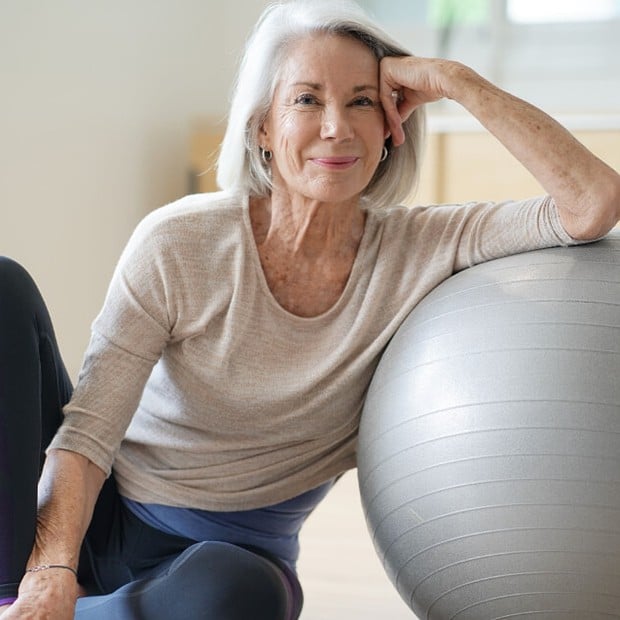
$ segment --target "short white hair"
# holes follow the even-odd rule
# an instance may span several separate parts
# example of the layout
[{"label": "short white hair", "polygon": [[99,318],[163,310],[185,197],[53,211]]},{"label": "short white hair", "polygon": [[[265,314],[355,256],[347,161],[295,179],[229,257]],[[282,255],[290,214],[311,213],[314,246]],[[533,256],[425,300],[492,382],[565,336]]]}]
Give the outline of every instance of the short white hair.
[{"label": "short white hair", "polygon": [[[248,40],[235,84],[226,132],[221,147],[217,165],[217,183],[222,190],[242,191],[254,196],[267,197],[272,189],[270,173],[261,156],[259,140],[260,129],[269,112],[279,77],[279,72],[287,47],[300,39],[317,34],[333,34],[353,37],[367,46],[379,61],[386,56],[403,56],[411,54],[373,22],[353,0],[290,0],[272,4],[264,11]],[[375,207],[404,202],[413,195],[418,182],[425,129],[425,114],[421,106],[404,122],[405,143],[392,149],[390,137],[385,143],[390,155],[379,166],[362,196]]]}]

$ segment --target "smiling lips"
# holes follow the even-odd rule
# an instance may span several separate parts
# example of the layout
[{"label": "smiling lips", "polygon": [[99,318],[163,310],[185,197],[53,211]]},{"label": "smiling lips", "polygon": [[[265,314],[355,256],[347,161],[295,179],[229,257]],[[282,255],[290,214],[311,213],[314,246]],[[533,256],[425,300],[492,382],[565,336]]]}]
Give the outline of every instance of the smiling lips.
[{"label": "smiling lips", "polygon": [[335,170],[340,170],[352,167],[360,158],[353,156],[348,156],[346,157],[325,157],[313,158],[311,161],[320,166]]}]

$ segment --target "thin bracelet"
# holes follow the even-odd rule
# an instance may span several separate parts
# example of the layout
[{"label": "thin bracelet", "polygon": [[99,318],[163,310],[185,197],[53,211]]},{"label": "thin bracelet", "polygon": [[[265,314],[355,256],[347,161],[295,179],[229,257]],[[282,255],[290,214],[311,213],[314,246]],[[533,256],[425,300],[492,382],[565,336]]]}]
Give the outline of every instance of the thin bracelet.
[{"label": "thin bracelet", "polygon": [[46,565],[38,565],[27,569],[26,572],[33,573],[42,571],[50,569],[63,569],[67,570],[71,572],[75,575],[76,579],[78,578],[78,574],[76,570],[70,566],[58,564],[48,564]]}]

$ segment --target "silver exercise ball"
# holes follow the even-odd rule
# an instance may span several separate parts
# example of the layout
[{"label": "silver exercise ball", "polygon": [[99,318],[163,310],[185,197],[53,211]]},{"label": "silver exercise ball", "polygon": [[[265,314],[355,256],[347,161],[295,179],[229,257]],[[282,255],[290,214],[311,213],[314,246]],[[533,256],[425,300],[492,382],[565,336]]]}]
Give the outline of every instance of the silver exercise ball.
[{"label": "silver exercise ball", "polygon": [[367,521],[378,554],[400,595],[421,619],[480,620],[507,618],[529,620],[583,620],[620,618],[620,235],[616,231],[603,241],[578,247],[540,250],[489,262],[454,275],[425,298],[402,325],[383,356],[369,389],[360,429],[358,463],[360,489]]}]

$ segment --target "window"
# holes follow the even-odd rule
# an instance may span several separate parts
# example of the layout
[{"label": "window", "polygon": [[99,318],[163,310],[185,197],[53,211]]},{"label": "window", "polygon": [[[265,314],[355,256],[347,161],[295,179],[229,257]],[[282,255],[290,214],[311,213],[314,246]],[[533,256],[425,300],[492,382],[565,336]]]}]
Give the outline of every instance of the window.
[{"label": "window", "polygon": [[602,21],[620,18],[620,2],[616,0],[549,0],[545,1],[537,0],[507,0],[507,15],[510,22],[526,24],[537,23],[580,22]]},{"label": "window", "polygon": [[[471,66],[493,82],[553,113],[620,112],[620,0],[389,0],[359,0],[362,5],[399,40],[417,55],[455,58]],[[449,110],[452,104],[444,102],[443,107]]]}]

